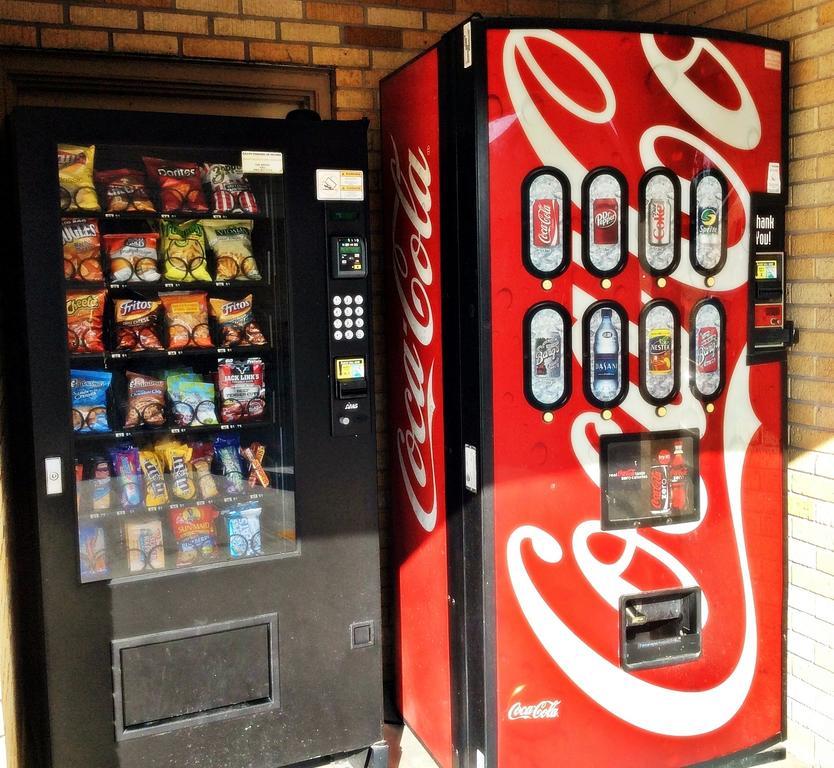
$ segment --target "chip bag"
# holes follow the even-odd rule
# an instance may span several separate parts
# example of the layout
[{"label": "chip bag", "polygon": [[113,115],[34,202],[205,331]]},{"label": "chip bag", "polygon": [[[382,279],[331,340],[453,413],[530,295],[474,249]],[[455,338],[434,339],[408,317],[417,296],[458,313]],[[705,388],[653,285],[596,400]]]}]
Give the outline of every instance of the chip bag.
[{"label": "chip bag", "polygon": [[110,234],[103,237],[105,249],[108,258],[110,270],[110,277],[113,282],[138,282],[142,283],[159,281],[161,276],[159,271],[157,250],[159,237],[158,233],[143,233],[139,234]]},{"label": "chip bag", "polygon": [[110,431],[107,414],[107,394],[113,375],[108,371],[70,370],[70,380],[73,426],[73,430],[77,432],[105,432]]},{"label": "chip bag", "polygon": [[167,487],[165,483],[163,465],[158,455],[152,450],[140,450],[139,455],[141,468],[145,479],[145,504],[148,508],[167,503],[169,498]]},{"label": "chip bag", "polygon": [[158,519],[145,521],[125,523],[124,529],[128,556],[128,566],[131,573],[135,573],[150,570],[159,570],[165,568],[165,554],[162,522]]},{"label": "chip bag", "polygon": [[107,291],[103,289],[95,292],[81,291],[68,291],[66,295],[67,328],[68,336],[68,348],[71,353],[104,352],[103,327],[103,320]]},{"label": "chip bag", "polygon": [[219,514],[216,508],[209,504],[199,504],[171,510],[169,514],[170,526],[177,544],[176,567],[184,567],[216,559],[219,554],[216,538],[215,521]]},{"label": "chip bag", "polygon": [[61,210],[66,212],[83,211],[99,211],[100,207],[95,187],[93,182],[95,146],[78,146],[66,144],[59,144],[57,150],[57,156],[60,202]]},{"label": "chip bag", "polygon": [[128,383],[128,394],[127,415],[125,421],[125,428],[134,428],[145,425],[153,427],[163,426],[166,420],[165,409],[166,382],[142,374],[128,371],[126,374]]},{"label": "chip bag", "polygon": [[203,222],[206,239],[215,257],[217,281],[246,280],[261,280],[262,277],[253,253],[252,238],[253,222],[249,220],[207,220]]},{"label": "chip bag", "polygon": [[203,499],[211,499],[220,493],[211,470],[211,463],[214,452],[214,447],[210,441],[192,443],[192,467],[195,477],[199,496]]},{"label": "chip bag", "polygon": [[97,183],[102,192],[107,212],[115,213],[128,212],[155,212],[155,207],[148,193],[144,174],[137,170],[123,168],[119,169],[96,172],[95,177]]},{"label": "chip bag", "polygon": [[215,400],[215,387],[213,383],[203,381],[198,375],[190,374],[175,374],[167,375],[168,392],[172,405],[172,409],[175,425],[179,427],[217,425],[218,421]]},{"label": "chip bag", "polygon": [[209,212],[202,187],[200,169],[197,163],[191,162],[168,161],[160,158],[144,157],[143,160],[149,181],[159,187],[163,212]]},{"label": "chip bag", "polygon": [[164,259],[164,275],[166,279],[175,282],[211,281],[211,277],[207,269],[204,226],[198,220],[179,221],[163,221],[161,226],[162,236],[162,252]]},{"label": "chip bag", "polygon": [[61,230],[62,234],[64,267],[64,275],[67,280],[75,280],[95,282],[104,281],[100,258],[101,238],[97,219],[73,218],[62,220]]},{"label": "chip bag", "polygon": [[262,549],[260,519],[262,512],[261,505],[257,502],[247,502],[232,507],[224,513],[227,527],[229,552],[230,557],[237,558],[254,556],[262,554]]},{"label": "chip bag", "polygon": [[209,298],[211,316],[217,321],[219,333],[219,346],[224,347],[247,346],[252,345],[256,346],[265,345],[267,341],[254,319],[253,304],[253,296],[250,294],[239,300],[230,300],[218,298]]},{"label": "chip bag", "polygon": [[160,295],[160,299],[164,307],[166,323],[168,331],[168,349],[174,350],[192,347],[209,348],[213,346],[208,323],[208,317],[207,296],[205,292],[175,292]]},{"label": "chip bag", "polygon": [[258,205],[250,184],[239,165],[215,163],[203,163],[203,181],[211,186],[213,207],[216,213],[239,213],[258,214]]},{"label": "chip bag", "polygon": [[117,344],[116,349],[120,351],[163,350],[164,347],[160,339],[159,329],[160,301],[147,299],[114,299],[114,314]]}]

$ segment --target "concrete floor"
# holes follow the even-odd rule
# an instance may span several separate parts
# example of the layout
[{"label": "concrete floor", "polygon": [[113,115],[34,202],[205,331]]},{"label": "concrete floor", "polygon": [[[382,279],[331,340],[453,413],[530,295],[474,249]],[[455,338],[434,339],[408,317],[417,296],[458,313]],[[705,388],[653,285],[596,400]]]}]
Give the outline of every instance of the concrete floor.
[{"label": "concrete floor", "polygon": [[[389,745],[389,763],[388,768],[438,768],[436,764],[410,730],[401,726],[385,725],[385,738]],[[788,755],[786,760],[765,764],[769,768],[808,768],[805,764]],[[557,761],[551,765],[556,766]]]}]

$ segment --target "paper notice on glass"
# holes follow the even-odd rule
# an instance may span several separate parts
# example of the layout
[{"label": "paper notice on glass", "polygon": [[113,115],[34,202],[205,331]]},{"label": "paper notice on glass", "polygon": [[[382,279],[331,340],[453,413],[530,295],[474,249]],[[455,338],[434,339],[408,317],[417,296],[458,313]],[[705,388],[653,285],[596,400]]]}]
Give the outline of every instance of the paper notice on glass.
[{"label": "paper notice on glass", "polygon": [[246,174],[283,174],[283,156],[281,152],[256,151],[247,151],[245,150],[241,152],[241,164],[242,172]]},{"label": "paper notice on glass", "polygon": [[359,201],[364,200],[364,171],[350,170],[316,169],[316,181],[317,199],[326,201],[337,200],[344,201],[348,200]]}]

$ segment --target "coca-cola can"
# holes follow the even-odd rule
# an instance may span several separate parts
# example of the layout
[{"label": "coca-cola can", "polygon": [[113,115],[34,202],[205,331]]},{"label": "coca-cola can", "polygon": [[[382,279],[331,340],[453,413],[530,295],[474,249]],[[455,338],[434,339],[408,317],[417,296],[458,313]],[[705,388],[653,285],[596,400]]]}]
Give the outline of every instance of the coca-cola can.
[{"label": "coca-cola can", "polygon": [[552,198],[534,200],[532,208],[532,238],[534,247],[551,247],[559,244],[559,201]]},{"label": "coca-cola can", "polygon": [[669,466],[659,464],[651,466],[649,475],[650,481],[650,512],[653,514],[667,514],[671,509],[671,501],[669,483]]},{"label": "coca-cola can", "polygon": [[718,330],[716,326],[704,326],[698,329],[696,339],[696,368],[697,372],[702,374],[713,373],[718,370]]},{"label": "coca-cola can", "polygon": [[619,210],[616,198],[598,198],[593,201],[592,211],[593,221],[593,242],[597,245],[616,245],[619,241]]},{"label": "coca-cola can", "polygon": [[648,206],[648,244],[655,246],[668,245],[671,241],[671,207],[668,201],[658,198],[650,200]]}]

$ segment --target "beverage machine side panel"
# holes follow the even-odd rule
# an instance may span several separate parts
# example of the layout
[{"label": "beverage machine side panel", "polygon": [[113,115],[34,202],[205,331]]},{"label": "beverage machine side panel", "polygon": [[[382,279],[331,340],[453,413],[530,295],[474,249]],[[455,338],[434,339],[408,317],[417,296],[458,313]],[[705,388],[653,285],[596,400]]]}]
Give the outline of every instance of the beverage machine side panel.
[{"label": "beverage machine side panel", "polygon": [[[575,765],[689,765],[737,752],[778,738],[782,720],[783,491],[782,416],[785,335],[780,325],[782,242],[750,249],[755,224],[784,216],[783,45],[620,30],[507,29],[498,24],[487,30],[491,303],[493,360],[494,474],[498,765],[529,768],[556,751]],[[748,336],[752,296],[769,326]],[[770,344],[768,361],[751,365],[748,346]]]},{"label": "beverage machine side panel", "polygon": [[445,492],[443,378],[441,337],[440,230],[440,140],[437,48],[431,50],[381,83],[383,175],[383,193],[390,206],[385,226],[388,309],[389,412],[393,454],[391,464],[392,502],[395,520],[393,546],[397,585],[398,697],[402,715],[442,766],[451,766],[451,697]]}]

